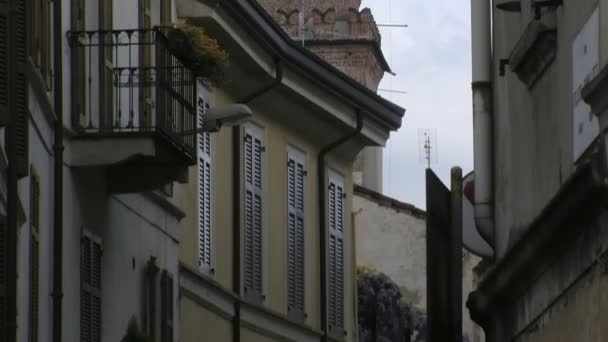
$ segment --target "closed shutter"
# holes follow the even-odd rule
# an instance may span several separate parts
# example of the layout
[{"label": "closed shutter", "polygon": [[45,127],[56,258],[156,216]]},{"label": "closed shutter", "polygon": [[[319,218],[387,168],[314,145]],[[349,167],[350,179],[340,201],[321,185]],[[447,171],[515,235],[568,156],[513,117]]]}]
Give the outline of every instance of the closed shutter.
[{"label": "closed shutter", "polygon": [[244,270],[245,294],[252,298],[263,299],[262,286],[263,288],[262,279],[262,238],[263,234],[262,219],[263,198],[262,193],[262,155],[264,150],[262,136],[260,129],[256,129],[248,126],[245,131],[244,146],[245,185],[244,218],[245,223],[244,242]]},{"label": "closed shutter", "polygon": [[97,342],[101,341],[101,330],[102,326],[101,317],[101,306],[102,252],[101,243],[99,239],[86,232],[82,236],[81,247],[81,318],[80,322],[81,332],[81,341],[86,342]]},{"label": "closed shutter", "polygon": [[344,191],[343,180],[340,176],[332,175],[329,180],[328,199],[329,237],[328,298],[329,296],[329,326],[330,330],[343,328],[344,314],[344,241],[343,237],[344,227]]},{"label": "closed shutter", "polygon": [[164,270],[161,277],[161,342],[173,342],[174,326],[174,317],[173,294],[173,279],[171,275],[165,270]]},{"label": "closed shutter", "polygon": [[28,155],[29,153],[28,140],[29,124],[28,97],[26,69],[27,57],[27,35],[26,33],[27,23],[26,0],[16,1],[16,10],[14,14],[16,25],[15,35],[16,41],[17,66],[16,75],[16,80],[14,92],[14,99],[16,102],[16,120],[15,124],[16,136],[16,144],[17,154],[16,169],[18,177],[21,178],[28,175],[29,167]]},{"label": "closed shutter", "polygon": [[[198,135],[198,264],[200,269],[205,272],[213,273],[212,262],[212,209],[211,202],[212,186],[211,182],[212,178],[211,163],[211,142],[209,133],[203,133]],[[199,109],[198,128],[202,128],[204,115],[209,107],[209,102],[199,99],[198,103],[204,108]]]},{"label": "closed shutter", "polygon": [[39,286],[40,240],[39,234],[40,220],[40,188],[38,178],[32,169],[32,174],[30,177],[30,223],[31,227],[30,252],[30,330],[30,342],[34,342],[38,341],[39,323]]},{"label": "closed shutter", "polygon": [[9,94],[9,54],[10,50],[8,46],[9,44],[9,35],[8,28],[9,30],[8,13],[8,0],[0,0],[0,126],[5,126],[8,122],[9,110],[8,106]]},{"label": "closed shutter", "polygon": [[304,245],[305,241],[304,234],[304,182],[306,173],[305,166],[305,159],[302,153],[294,151],[288,151],[287,176],[287,193],[288,221],[287,234],[288,246],[287,251],[288,273],[288,312],[295,312],[295,315],[303,319],[305,298],[304,283]]},{"label": "closed shutter", "polygon": [[[28,104],[27,93],[26,68],[28,44],[27,45],[26,27],[27,23],[26,0],[15,1],[15,11],[11,11],[10,16],[14,18],[15,28],[14,32],[9,32],[9,4],[7,0],[0,0],[0,125],[4,126],[8,123],[10,112],[9,103],[9,99],[14,100],[16,119],[15,125],[17,141],[17,160],[16,165],[18,177],[23,177],[27,175],[28,171],[28,167],[27,154],[28,150],[27,127],[28,121],[27,108]],[[10,54],[14,51],[16,54],[16,66],[15,70],[9,70],[11,64]],[[11,77],[9,77],[9,72],[15,72],[15,84],[9,84]],[[15,46],[9,46],[10,34],[14,34],[13,41]]]}]

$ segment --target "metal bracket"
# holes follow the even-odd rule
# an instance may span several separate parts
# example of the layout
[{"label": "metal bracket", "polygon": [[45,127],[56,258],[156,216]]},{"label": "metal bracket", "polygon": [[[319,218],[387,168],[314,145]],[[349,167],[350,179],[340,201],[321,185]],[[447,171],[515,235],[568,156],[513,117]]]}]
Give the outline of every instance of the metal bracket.
[{"label": "metal bracket", "polygon": [[500,59],[499,66],[499,75],[501,76],[505,76],[506,72],[506,66],[509,65],[509,59]]},{"label": "metal bracket", "polygon": [[496,6],[497,9],[502,10],[508,12],[521,12],[521,0],[516,0],[518,1],[509,1],[498,4]]}]

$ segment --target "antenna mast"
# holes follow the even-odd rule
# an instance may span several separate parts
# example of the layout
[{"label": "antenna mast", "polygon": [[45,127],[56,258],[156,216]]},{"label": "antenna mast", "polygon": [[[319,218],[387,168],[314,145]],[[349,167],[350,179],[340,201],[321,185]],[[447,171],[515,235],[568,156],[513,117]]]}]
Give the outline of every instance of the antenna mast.
[{"label": "antenna mast", "polygon": [[419,161],[426,164],[427,168],[430,169],[432,164],[437,164],[437,133],[436,129],[425,129],[419,128]]}]

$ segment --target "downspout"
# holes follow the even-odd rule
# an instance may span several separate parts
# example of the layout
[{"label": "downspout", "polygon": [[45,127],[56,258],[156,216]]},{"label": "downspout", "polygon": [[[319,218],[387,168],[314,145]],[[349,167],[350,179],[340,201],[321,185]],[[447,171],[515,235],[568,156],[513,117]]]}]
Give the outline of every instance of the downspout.
[{"label": "downspout", "polygon": [[[19,201],[18,186],[18,178],[16,162],[17,158],[17,127],[18,109],[16,88],[18,59],[17,52],[18,44],[27,44],[16,39],[18,26],[16,15],[8,15],[8,35],[7,39],[8,47],[8,112],[9,118],[5,132],[5,144],[8,162],[7,173],[7,212],[6,241],[0,242],[5,244],[1,247],[6,248],[6,275],[0,275],[5,278],[6,290],[5,296],[6,300],[5,310],[0,309],[0,320],[4,321],[5,329],[0,329],[0,339],[11,341],[17,341],[17,299],[18,291],[17,286],[18,264],[18,205]],[[4,6],[9,9],[17,8],[17,1],[10,1]]]},{"label": "downspout", "polygon": [[493,185],[493,165],[492,161],[493,151],[493,131],[492,74],[491,27],[491,0],[471,0],[471,9],[472,73],[473,112],[474,128],[474,160],[475,176],[474,213],[476,227],[482,237],[494,248],[495,244]]},{"label": "downspout", "polygon": [[54,55],[53,59],[55,83],[54,84],[54,108],[56,117],[54,131],[54,160],[53,215],[54,219],[53,226],[53,274],[52,311],[53,315],[52,322],[52,338],[53,342],[62,342],[62,304],[63,292],[62,288],[63,266],[63,178],[63,107],[62,98],[63,94],[62,45],[63,40],[62,29],[62,1],[56,0],[53,3],[53,29]]},{"label": "downspout", "polygon": [[320,294],[321,322],[321,329],[323,333],[322,341],[328,341],[327,316],[327,233],[326,206],[326,166],[325,157],[332,151],[351,139],[355,137],[362,131],[363,125],[363,121],[361,111],[357,109],[356,128],[352,132],[323,147],[319,153],[317,164],[318,168],[317,172],[318,180],[319,229],[320,247]]},{"label": "downspout", "polygon": [[[240,267],[241,255],[241,175],[240,169],[241,147],[242,140],[241,133],[241,126],[237,125],[232,128],[233,146],[232,150],[233,158],[233,292],[239,297],[241,289],[241,271]],[[238,103],[245,104],[250,102],[281,84],[283,77],[283,71],[281,61],[277,58],[275,61],[275,77],[272,82],[255,91],[249,95],[242,98]],[[234,306],[233,333],[233,342],[240,342],[240,301],[236,300]]]}]

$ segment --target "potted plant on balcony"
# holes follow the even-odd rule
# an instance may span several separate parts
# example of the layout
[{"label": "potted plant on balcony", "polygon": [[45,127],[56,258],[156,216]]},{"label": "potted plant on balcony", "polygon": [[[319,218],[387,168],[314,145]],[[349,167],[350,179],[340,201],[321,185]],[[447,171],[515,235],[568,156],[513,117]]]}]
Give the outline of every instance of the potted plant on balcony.
[{"label": "potted plant on balcony", "polygon": [[229,54],[220,46],[218,42],[207,34],[202,27],[185,23],[181,23],[168,31],[169,49],[199,77],[203,78],[209,85],[216,87],[222,84],[225,78],[225,70],[228,65]]}]

